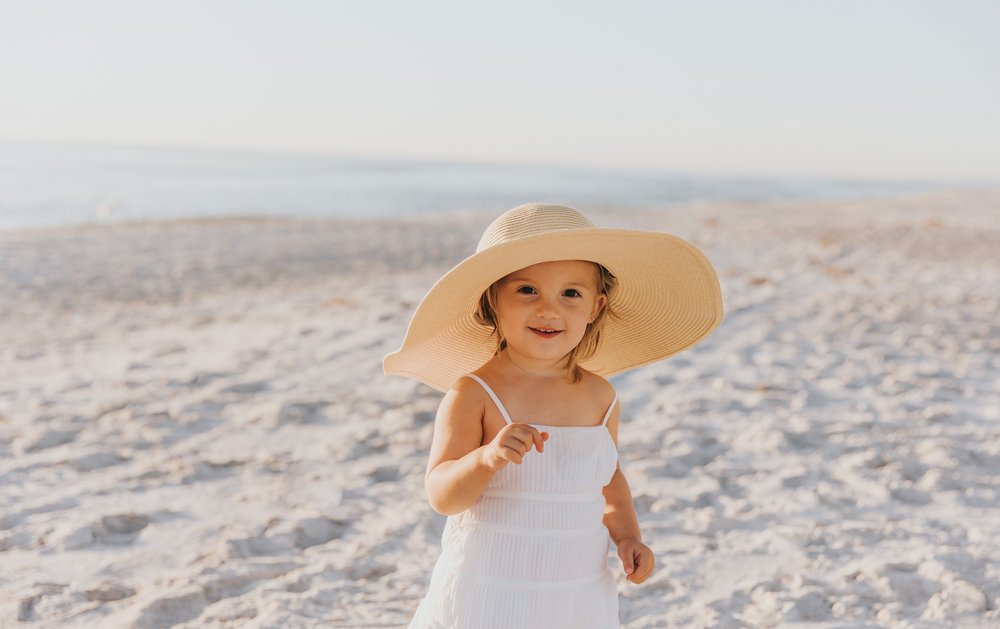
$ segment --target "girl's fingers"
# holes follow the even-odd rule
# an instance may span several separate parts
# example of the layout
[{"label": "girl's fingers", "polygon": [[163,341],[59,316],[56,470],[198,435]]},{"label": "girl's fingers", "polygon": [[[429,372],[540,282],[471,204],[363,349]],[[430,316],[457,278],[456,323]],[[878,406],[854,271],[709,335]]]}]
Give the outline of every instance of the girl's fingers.
[{"label": "girl's fingers", "polygon": [[[510,430],[499,439],[501,446],[507,454],[505,458],[517,464],[521,464],[525,455],[534,445],[539,453],[544,451],[544,442],[548,437],[548,433],[542,433],[533,427],[525,425],[517,425],[517,428]],[[524,427],[528,430],[520,430]]]},{"label": "girl's fingers", "polygon": [[623,569],[627,575],[632,575],[635,571],[635,562],[634,555],[626,557],[624,556],[621,557],[622,561]]},{"label": "girl's fingers", "polygon": [[535,428],[528,426],[528,434],[522,434],[518,432],[513,433],[524,445],[526,451],[531,449],[533,445],[539,452],[543,452],[544,442],[542,433]]},{"label": "girl's fingers", "polygon": [[525,424],[511,424],[512,428],[508,431],[508,434],[522,444],[525,452],[533,446],[540,452],[544,452],[544,442],[548,437],[548,433],[544,433],[532,426]]},{"label": "girl's fingers", "polygon": [[532,436],[536,449],[540,452],[544,452],[544,441],[548,434],[539,431],[533,428]]},{"label": "girl's fingers", "polygon": [[514,436],[509,439],[504,440],[502,444],[504,447],[517,454],[523,456],[527,449],[524,443]]},{"label": "girl's fingers", "polygon": [[543,433],[532,427],[528,427],[528,434],[518,430],[512,430],[508,433],[514,441],[513,445],[508,442],[507,445],[518,452],[523,455],[529,451],[534,445],[538,452],[544,452],[544,441],[547,436],[543,437]]},{"label": "girl's fingers", "polygon": [[653,561],[652,556],[646,557],[645,555],[641,555],[637,562],[636,569],[633,574],[638,580],[640,582],[644,581],[653,571],[654,562]]},{"label": "girl's fingers", "polygon": [[642,550],[632,552],[631,572],[627,561],[623,561],[627,577],[631,581],[635,583],[641,583],[652,573],[654,565],[654,560],[651,554]]}]

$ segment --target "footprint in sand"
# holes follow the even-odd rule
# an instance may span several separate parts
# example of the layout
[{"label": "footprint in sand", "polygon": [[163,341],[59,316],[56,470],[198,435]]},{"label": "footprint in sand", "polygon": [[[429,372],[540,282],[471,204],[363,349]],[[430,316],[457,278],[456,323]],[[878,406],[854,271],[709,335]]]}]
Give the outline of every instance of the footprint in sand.
[{"label": "footprint in sand", "polygon": [[[207,600],[212,603],[228,598],[239,596],[255,588],[262,582],[271,582],[303,567],[302,563],[285,561],[262,564],[250,563],[206,569],[194,580],[200,585]],[[268,588],[273,586],[269,583]]]},{"label": "footprint in sand", "polygon": [[223,555],[228,559],[242,559],[263,556],[288,555],[293,552],[293,543],[291,538],[286,535],[280,536],[253,536],[242,538],[225,539]]},{"label": "footprint in sand", "polygon": [[116,452],[106,451],[98,451],[81,456],[76,458],[63,461],[61,463],[69,466],[82,473],[89,472],[94,470],[124,463],[132,459]]},{"label": "footprint in sand", "polygon": [[18,549],[27,550],[31,548],[35,536],[29,531],[24,530],[5,535],[0,535],[0,552],[4,552],[13,549]]},{"label": "footprint in sand", "polygon": [[367,474],[368,478],[372,479],[373,484],[398,481],[401,477],[401,473],[398,465],[392,464],[378,467]]},{"label": "footprint in sand", "polygon": [[190,376],[172,379],[167,381],[166,385],[170,387],[181,388],[193,388],[205,386],[219,378],[230,375],[224,372],[219,372],[203,371]]},{"label": "footprint in sand", "polygon": [[224,541],[225,549],[224,554],[230,558],[247,558],[259,556],[267,556],[293,554],[304,549],[324,544],[344,536],[351,526],[351,521],[318,516],[289,521],[279,520],[276,525],[270,527],[265,535],[228,539]]},{"label": "footprint in sand", "polygon": [[786,619],[803,622],[815,622],[831,619],[833,602],[837,601],[836,596],[817,590],[812,590],[806,592],[795,600],[787,614]]},{"label": "footprint in sand", "polygon": [[62,542],[64,550],[73,550],[86,548],[94,544],[113,544],[118,545],[131,544],[138,537],[140,532],[153,520],[144,514],[132,513],[125,513],[101,517],[97,521],[79,528],[68,534]]},{"label": "footprint in sand", "polygon": [[105,581],[93,588],[87,589],[82,591],[83,597],[88,601],[108,602],[126,599],[136,594],[136,589],[123,584],[110,581]]},{"label": "footprint in sand", "polygon": [[346,572],[349,579],[356,582],[360,581],[369,582],[397,572],[397,566],[390,564],[380,563],[369,560],[358,564],[353,564],[347,567]]},{"label": "footprint in sand", "polygon": [[171,470],[171,478],[186,485],[204,481],[212,481],[231,477],[239,472],[239,468],[246,464],[246,460],[235,459],[217,461],[199,460],[192,462],[184,460],[175,460],[175,466]]},{"label": "footprint in sand", "polygon": [[332,403],[320,400],[309,402],[292,402],[284,403],[280,406],[274,419],[273,423],[277,425],[292,424],[312,424],[321,423],[327,420],[326,416],[324,412],[325,408]]},{"label": "footprint in sand", "polygon": [[352,447],[346,456],[346,460],[351,460],[364,458],[376,454],[382,453],[386,451],[388,447],[388,438],[378,430],[373,430],[362,436],[357,438],[357,442]]},{"label": "footprint in sand", "polygon": [[327,543],[332,540],[341,538],[351,526],[351,520],[334,519],[323,517],[310,517],[296,521],[292,527],[292,532],[295,538],[295,547],[302,549]]},{"label": "footprint in sand", "polygon": [[224,387],[219,390],[220,393],[247,394],[255,394],[266,390],[270,388],[268,381],[262,380],[257,381],[252,381],[235,383]]},{"label": "footprint in sand", "polygon": [[21,441],[23,452],[29,453],[62,445],[73,442],[79,434],[80,430],[57,430],[51,429],[47,430],[43,430],[25,435]]},{"label": "footprint in sand", "polygon": [[174,594],[154,599],[142,607],[135,618],[128,626],[144,629],[157,629],[165,627],[171,627],[198,618],[209,603],[201,587],[191,587]]}]

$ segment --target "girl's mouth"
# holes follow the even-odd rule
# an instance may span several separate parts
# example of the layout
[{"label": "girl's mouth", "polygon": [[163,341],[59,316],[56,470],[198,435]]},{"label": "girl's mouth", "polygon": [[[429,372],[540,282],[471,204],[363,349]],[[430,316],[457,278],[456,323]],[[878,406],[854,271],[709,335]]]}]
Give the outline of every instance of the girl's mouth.
[{"label": "girl's mouth", "polygon": [[544,331],[529,327],[529,329],[537,335],[546,338],[552,338],[558,335],[562,331],[560,330]]}]

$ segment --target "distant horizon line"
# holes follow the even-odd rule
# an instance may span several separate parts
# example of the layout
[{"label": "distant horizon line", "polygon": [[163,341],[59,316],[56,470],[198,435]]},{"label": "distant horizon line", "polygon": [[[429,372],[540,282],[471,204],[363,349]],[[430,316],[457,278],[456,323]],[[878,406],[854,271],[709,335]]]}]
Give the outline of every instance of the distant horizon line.
[{"label": "distant horizon line", "polygon": [[520,167],[541,167],[571,171],[593,171],[625,174],[673,176],[709,179],[790,180],[807,180],[846,183],[954,185],[961,186],[1000,186],[1000,179],[964,178],[916,178],[802,174],[775,174],[689,171],[688,170],[594,165],[565,163],[498,160],[494,159],[420,156],[395,156],[339,153],[329,149],[289,148],[178,144],[160,144],[149,142],[7,138],[0,137],[0,145],[43,145],[76,148],[182,151],[267,156],[314,157],[387,163],[397,162],[449,165]]}]

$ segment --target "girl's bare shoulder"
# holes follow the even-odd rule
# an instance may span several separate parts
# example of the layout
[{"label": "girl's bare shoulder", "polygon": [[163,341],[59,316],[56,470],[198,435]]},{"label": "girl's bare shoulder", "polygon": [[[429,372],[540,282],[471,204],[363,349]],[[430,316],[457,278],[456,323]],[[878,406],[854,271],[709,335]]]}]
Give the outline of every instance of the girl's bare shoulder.
[{"label": "girl's bare shoulder", "polygon": [[[463,375],[456,379],[447,393],[445,397],[451,397],[458,404],[467,409],[471,407],[485,408],[486,392],[480,383],[467,375]],[[482,377],[477,372],[469,372],[475,375]]]},{"label": "girl's bare shoulder", "polygon": [[463,377],[456,380],[442,398],[436,416],[425,478],[429,476],[432,470],[442,462],[460,458],[480,445],[483,433],[482,419],[485,408],[484,401],[474,387],[482,388],[472,379]]},{"label": "girl's bare shoulder", "polygon": [[605,406],[610,405],[616,395],[616,391],[609,381],[602,376],[581,367],[582,378],[580,384],[584,386],[582,388],[590,392],[599,402],[603,402]]}]

